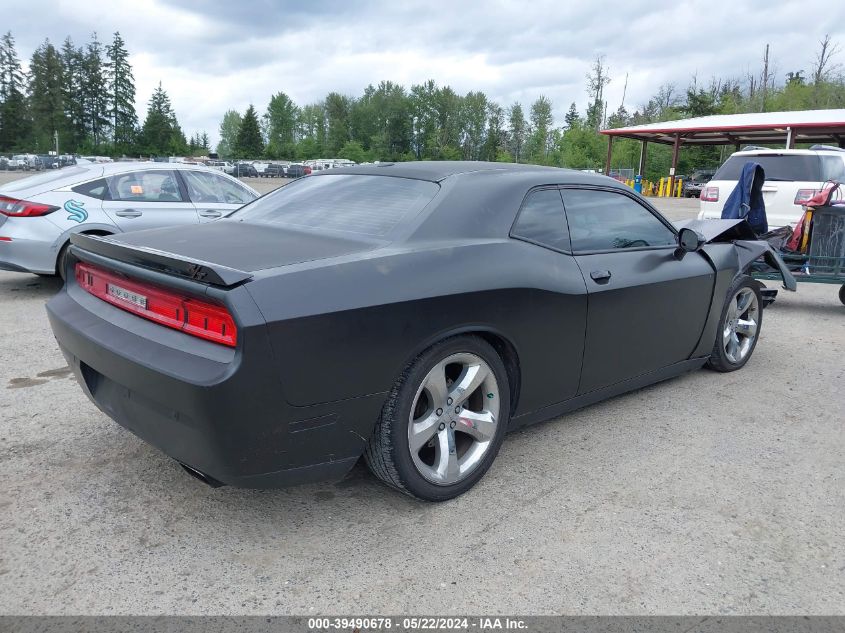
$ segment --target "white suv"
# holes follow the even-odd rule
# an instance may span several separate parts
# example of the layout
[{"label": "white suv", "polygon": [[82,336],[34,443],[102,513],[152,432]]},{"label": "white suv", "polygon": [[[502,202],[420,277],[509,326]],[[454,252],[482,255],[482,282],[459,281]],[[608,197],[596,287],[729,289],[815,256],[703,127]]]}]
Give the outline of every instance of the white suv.
[{"label": "white suv", "polygon": [[769,228],[773,228],[788,225],[794,225],[799,222],[803,212],[802,205],[822,189],[826,181],[845,182],[845,150],[824,146],[814,146],[810,149],[769,149],[761,148],[733,153],[701,191],[699,219],[720,219],[725,201],[736,186],[743,167],[748,162],[756,162],[764,168],[766,180],[762,190]]}]

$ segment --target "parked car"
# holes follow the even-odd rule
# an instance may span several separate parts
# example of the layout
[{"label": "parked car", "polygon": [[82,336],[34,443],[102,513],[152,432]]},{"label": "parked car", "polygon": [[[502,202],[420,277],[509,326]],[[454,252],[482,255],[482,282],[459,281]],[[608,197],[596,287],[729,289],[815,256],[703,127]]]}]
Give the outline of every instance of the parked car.
[{"label": "parked car", "polygon": [[699,197],[702,189],[712,178],[715,173],[715,170],[696,170],[689,178],[683,180],[682,191],[682,195],[686,198]]},{"label": "parked car", "polygon": [[258,177],[258,173],[254,165],[247,163],[241,162],[235,164],[232,175],[239,177]]},{"label": "parked car", "polygon": [[43,168],[48,169],[57,169],[61,167],[60,161],[57,156],[43,155],[39,155],[38,158]]},{"label": "parked car", "polygon": [[279,164],[270,163],[266,166],[264,170],[259,176],[266,177],[285,177],[285,172],[283,166]]},{"label": "parked car", "polygon": [[726,199],[736,186],[743,167],[748,161],[758,163],[763,167],[766,179],[762,190],[769,228],[798,224],[803,214],[802,205],[820,191],[828,180],[845,181],[845,151],[832,147],[814,146],[809,149],[776,150],[761,148],[733,153],[716,172],[712,179],[701,192],[699,219],[719,218]]},{"label": "parked car", "polygon": [[312,173],[311,167],[305,165],[299,164],[290,164],[286,169],[285,173],[286,177],[291,178],[300,178],[304,176],[309,175]]},{"label": "parked car", "polygon": [[216,219],[258,197],[258,192],[233,178],[203,166],[138,162],[78,165],[17,180],[0,186],[0,269],[49,275],[65,273],[62,263],[66,256],[71,235],[78,233],[102,235],[173,225],[195,225]]},{"label": "parked car", "polygon": [[755,241],[745,220],[698,222],[678,230],[643,198],[611,178],[560,169],[500,163],[431,161],[332,169],[284,186],[211,225],[101,237],[74,235],[67,286],[47,304],[50,322],[59,345],[88,397],[108,416],[182,463],[191,474],[213,485],[269,487],[343,476],[362,456],[378,478],[402,492],[430,501],[448,500],[470,489],[490,467],[507,432],[707,365],[718,371],[737,371],[749,361],[760,334],[763,304],[773,295],[746,272],[762,254],[778,266],[791,289],[795,281],[766,241]]}]

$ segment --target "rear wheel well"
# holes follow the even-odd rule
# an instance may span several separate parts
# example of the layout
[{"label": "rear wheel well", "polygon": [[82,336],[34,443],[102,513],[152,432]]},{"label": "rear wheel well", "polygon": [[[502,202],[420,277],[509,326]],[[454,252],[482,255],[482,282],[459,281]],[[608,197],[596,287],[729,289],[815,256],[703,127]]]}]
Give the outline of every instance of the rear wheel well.
[{"label": "rear wheel well", "polygon": [[[70,244],[70,239],[68,238],[58,251],[56,262],[56,269],[55,274],[61,276],[62,272],[61,266],[64,255]],[[94,229],[79,232],[80,234],[98,236],[112,235],[112,233],[106,230]]]},{"label": "rear wheel well", "polygon": [[521,376],[519,358],[515,348],[508,340],[494,333],[487,331],[466,332],[466,334],[479,336],[491,345],[499,355],[503,362],[507,371],[511,398],[511,416],[515,413],[520,393],[521,381]]}]

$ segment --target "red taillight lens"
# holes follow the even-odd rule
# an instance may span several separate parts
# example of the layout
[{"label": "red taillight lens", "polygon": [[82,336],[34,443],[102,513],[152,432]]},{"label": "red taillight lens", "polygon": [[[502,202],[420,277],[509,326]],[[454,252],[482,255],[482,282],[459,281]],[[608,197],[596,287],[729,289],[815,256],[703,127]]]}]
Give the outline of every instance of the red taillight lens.
[{"label": "red taillight lens", "polygon": [[17,199],[5,196],[0,196],[0,213],[12,217],[33,217],[46,215],[59,209],[59,207]]},{"label": "red taillight lens", "polygon": [[305,166],[303,171],[305,175],[310,175],[312,172],[312,168],[308,166]]},{"label": "red taillight lens", "polygon": [[794,201],[794,205],[804,205],[811,199],[821,191],[817,189],[799,189],[796,194]]},{"label": "red taillight lens", "polygon": [[119,308],[160,324],[212,342],[234,347],[237,341],[237,329],[233,318],[224,306],[181,295],[149,284],[134,281],[89,264],[77,263],[75,269],[77,284],[89,293]]},{"label": "red taillight lens", "polygon": [[705,187],[701,194],[701,200],[707,202],[717,202],[719,199],[719,187]]}]

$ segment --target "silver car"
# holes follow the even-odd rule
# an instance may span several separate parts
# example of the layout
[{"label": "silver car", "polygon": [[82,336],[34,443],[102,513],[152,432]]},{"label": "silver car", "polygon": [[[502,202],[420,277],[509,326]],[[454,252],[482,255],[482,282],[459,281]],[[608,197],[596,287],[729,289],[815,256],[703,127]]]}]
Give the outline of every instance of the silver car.
[{"label": "silver car", "polygon": [[63,259],[72,233],[100,235],[175,225],[198,224],[214,220],[259,197],[258,192],[235,179],[215,170],[196,165],[140,163],[89,164],[69,167],[0,185],[0,269],[48,275],[64,274]]}]

